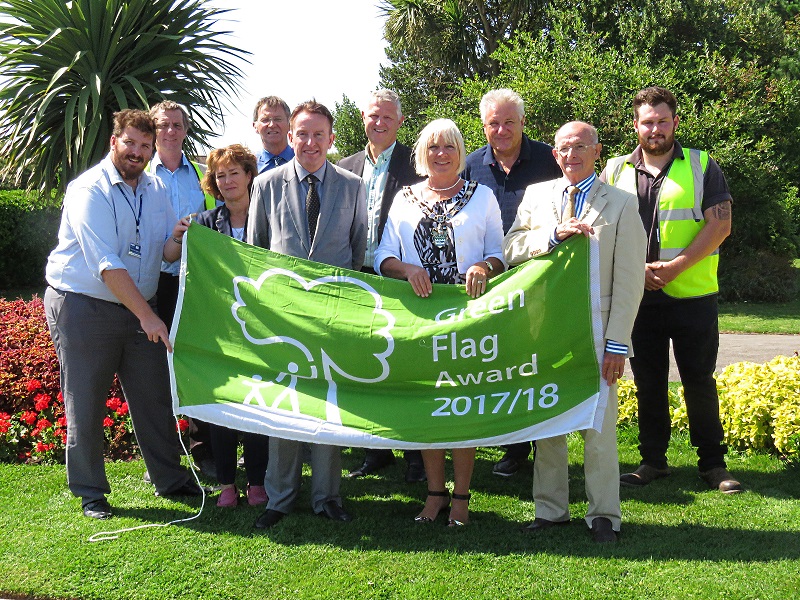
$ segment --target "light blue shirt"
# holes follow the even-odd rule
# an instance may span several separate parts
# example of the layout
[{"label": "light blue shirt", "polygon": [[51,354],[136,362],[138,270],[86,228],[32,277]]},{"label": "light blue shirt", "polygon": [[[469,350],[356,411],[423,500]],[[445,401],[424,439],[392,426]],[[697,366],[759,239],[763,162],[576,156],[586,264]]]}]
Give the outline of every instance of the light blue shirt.
[{"label": "light blue shirt", "polygon": [[[173,173],[162,164],[160,157],[157,151],[147,169],[148,173],[156,175],[165,185],[169,193],[170,200],[174,213],[180,218],[205,210],[205,198],[200,185],[200,180],[194,167],[183,153],[181,163]],[[161,271],[177,276],[179,272],[180,264],[179,260],[172,263],[162,262]]]},{"label": "light blue shirt", "polygon": [[287,145],[279,154],[275,155],[263,148],[256,153],[258,174],[260,174],[290,161],[295,155],[293,149]]},{"label": "light blue shirt", "polygon": [[369,265],[373,264],[375,252],[377,248],[379,239],[378,231],[384,190],[387,182],[389,165],[396,142],[378,156],[374,163],[370,157],[368,146],[365,150],[365,157],[362,178],[366,185],[367,205],[367,244],[364,264]]},{"label": "light blue shirt", "polygon": [[[102,280],[102,271],[109,269],[126,269],[144,298],[150,300],[156,293],[164,244],[171,235],[177,219],[171,206],[167,189],[161,180],[146,173],[141,175],[135,191],[123,181],[108,155],[103,161],[85,172],[69,184],[65,197],[57,245],[49,256],[46,268],[46,278],[49,285],[56,289],[73,292],[112,302],[120,302]],[[131,246],[137,244],[140,248],[140,257],[131,255]],[[139,233],[137,240],[137,218]]]}]

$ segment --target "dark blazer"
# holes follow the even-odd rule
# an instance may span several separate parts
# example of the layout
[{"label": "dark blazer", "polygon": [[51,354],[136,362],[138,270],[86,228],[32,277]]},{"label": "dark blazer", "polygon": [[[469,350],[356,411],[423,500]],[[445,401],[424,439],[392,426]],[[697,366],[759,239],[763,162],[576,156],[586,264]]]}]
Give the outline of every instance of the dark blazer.
[{"label": "dark blazer", "polygon": [[307,221],[305,200],[295,166],[296,158],[285,164],[261,174],[254,180],[248,217],[246,242],[284,254],[343,268],[359,270],[363,264],[366,246],[366,212],[365,187],[360,178],[330,163],[326,163],[327,167],[324,180],[324,188],[316,234],[312,246]]},{"label": "dark blazer", "polygon": [[[423,180],[424,178],[416,173],[412,163],[411,148],[397,142],[393,151],[389,163],[386,183],[382,197],[378,233],[378,242],[380,242],[391,205],[396,194],[404,186],[408,186]],[[361,177],[363,176],[365,149],[355,154],[341,159],[337,165]]]},{"label": "dark blazer", "polygon": [[[230,222],[230,213],[228,209],[224,204],[213,209],[199,213],[196,217],[196,222],[211,229],[219,232],[225,235],[232,237],[232,230]],[[247,221],[245,221],[245,232],[247,228]]]}]

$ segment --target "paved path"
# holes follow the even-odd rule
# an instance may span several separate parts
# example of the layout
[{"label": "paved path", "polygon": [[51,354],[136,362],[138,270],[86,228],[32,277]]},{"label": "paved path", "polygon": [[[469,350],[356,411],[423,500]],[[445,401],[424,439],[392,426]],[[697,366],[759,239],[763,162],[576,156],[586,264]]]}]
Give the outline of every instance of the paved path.
[{"label": "paved path", "polygon": [[[733,334],[721,334],[717,365],[717,371],[721,371],[725,367],[730,364],[743,361],[762,363],[767,362],[779,355],[792,356],[796,353],[800,353],[800,335]],[[670,371],[670,381],[679,381],[679,376],[673,359],[671,356]],[[626,362],[625,376],[632,378],[629,364]]]}]

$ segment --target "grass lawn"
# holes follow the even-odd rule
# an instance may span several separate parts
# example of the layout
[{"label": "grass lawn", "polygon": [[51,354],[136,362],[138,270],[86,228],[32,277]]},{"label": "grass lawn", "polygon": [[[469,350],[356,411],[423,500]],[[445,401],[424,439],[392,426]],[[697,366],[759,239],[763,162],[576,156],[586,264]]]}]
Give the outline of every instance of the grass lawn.
[{"label": "grass lawn", "polygon": [[[107,465],[113,492],[109,498],[117,516],[105,523],[84,518],[65,485],[64,466],[0,465],[0,501],[4,535],[0,539],[0,597],[108,599],[221,598],[488,598],[681,598],[795,598],[800,588],[800,479],[798,469],[767,455],[730,455],[729,466],[749,491],[729,497],[705,488],[697,476],[694,454],[685,436],[674,436],[669,455],[674,474],[641,490],[622,489],[624,532],[617,545],[594,545],[581,518],[585,511],[580,436],[570,437],[572,525],[529,537],[518,532],[518,523],[532,518],[531,469],[507,479],[491,475],[491,465],[501,455],[497,449],[480,449],[473,482],[472,523],[461,531],[444,528],[444,519],[428,527],[412,523],[424,496],[425,484],[403,484],[403,459],[379,475],[360,480],[343,479],[342,494],[355,519],[352,523],[332,523],[310,514],[307,482],[298,499],[295,512],[268,533],[257,533],[251,528],[260,508],[217,509],[212,497],[198,519],[176,526],[127,532],[115,541],[89,543],[86,538],[96,532],[192,516],[200,501],[179,502],[155,498],[150,487],[142,481],[142,461]],[[636,429],[620,430],[620,460],[625,471],[637,465]],[[345,450],[344,469],[360,465],[362,452]]]},{"label": "grass lawn", "polygon": [[719,326],[721,332],[730,333],[759,333],[782,334],[800,334],[800,299],[788,303],[772,304],[737,303],[719,304]]}]

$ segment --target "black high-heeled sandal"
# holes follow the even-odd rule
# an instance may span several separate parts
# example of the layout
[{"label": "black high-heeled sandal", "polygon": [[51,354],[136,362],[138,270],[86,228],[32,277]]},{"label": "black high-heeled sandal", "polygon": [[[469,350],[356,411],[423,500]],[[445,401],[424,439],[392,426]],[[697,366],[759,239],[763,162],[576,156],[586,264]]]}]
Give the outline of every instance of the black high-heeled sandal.
[{"label": "black high-heeled sandal", "polygon": [[[447,527],[461,527],[466,526],[469,522],[462,522],[452,518],[447,520]],[[452,493],[452,500],[460,500],[469,502],[471,497],[471,493],[465,494],[460,494]]]},{"label": "black high-heeled sandal", "polygon": [[448,490],[438,491],[434,491],[428,490],[428,496],[439,497],[444,497],[448,498],[447,503],[442,505],[434,517],[432,518],[425,516],[419,515],[414,518],[414,522],[418,524],[428,524],[433,523],[440,513],[446,510],[450,507],[450,494]]}]

